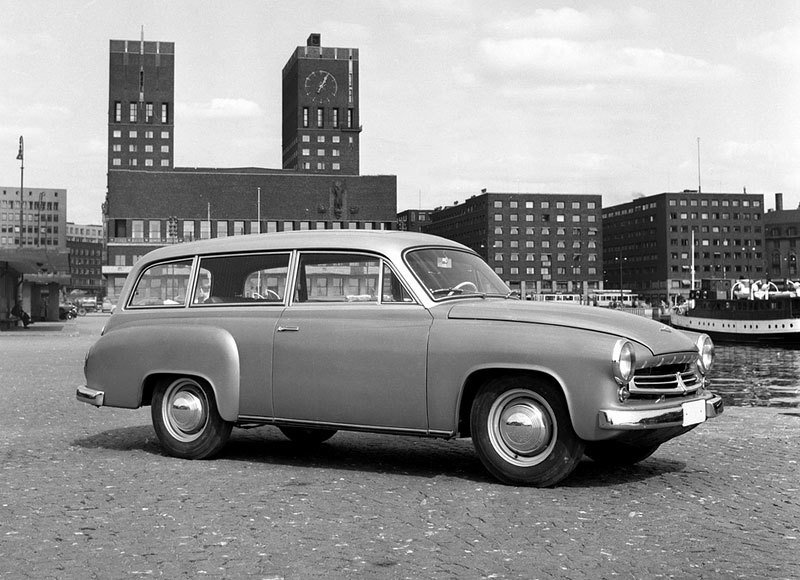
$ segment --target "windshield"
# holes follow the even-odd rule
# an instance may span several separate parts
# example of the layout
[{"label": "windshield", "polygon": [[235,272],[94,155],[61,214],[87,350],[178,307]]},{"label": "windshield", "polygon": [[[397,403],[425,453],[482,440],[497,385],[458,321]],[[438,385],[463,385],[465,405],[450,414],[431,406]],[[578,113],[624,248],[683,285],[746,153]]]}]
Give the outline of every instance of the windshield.
[{"label": "windshield", "polygon": [[479,256],[468,252],[450,248],[429,248],[410,251],[405,257],[409,266],[434,299],[441,299],[451,297],[475,295],[509,296],[510,290],[506,285]]}]

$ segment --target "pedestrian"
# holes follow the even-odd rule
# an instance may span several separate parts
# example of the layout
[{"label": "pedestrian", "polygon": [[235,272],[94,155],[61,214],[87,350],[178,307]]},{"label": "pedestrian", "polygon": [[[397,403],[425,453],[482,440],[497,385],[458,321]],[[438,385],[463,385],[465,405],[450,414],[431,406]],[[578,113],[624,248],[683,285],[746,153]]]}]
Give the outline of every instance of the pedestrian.
[{"label": "pedestrian", "polygon": [[22,308],[20,303],[16,302],[10,313],[22,321],[25,328],[27,328],[31,324],[31,320],[29,314],[25,312]]}]

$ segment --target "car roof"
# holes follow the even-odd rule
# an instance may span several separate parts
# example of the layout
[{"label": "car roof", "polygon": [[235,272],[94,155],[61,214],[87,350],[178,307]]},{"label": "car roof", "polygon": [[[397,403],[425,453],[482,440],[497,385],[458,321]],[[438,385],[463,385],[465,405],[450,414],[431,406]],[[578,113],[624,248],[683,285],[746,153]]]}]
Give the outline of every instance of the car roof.
[{"label": "car roof", "polygon": [[420,233],[391,230],[303,230],[261,234],[254,234],[188,242],[165,246],[152,251],[146,255],[146,262],[158,261],[178,257],[229,252],[242,252],[272,250],[315,249],[370,250],[385,254],[393,254],[412,247],[425,246],[444,246],[461,249],[469,249],[461,244],[438,236]]}]

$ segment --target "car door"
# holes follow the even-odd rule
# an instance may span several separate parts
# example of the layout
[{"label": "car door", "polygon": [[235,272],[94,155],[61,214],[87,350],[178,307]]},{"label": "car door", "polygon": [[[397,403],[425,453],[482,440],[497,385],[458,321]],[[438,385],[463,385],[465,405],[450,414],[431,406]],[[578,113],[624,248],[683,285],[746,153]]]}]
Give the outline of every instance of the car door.
[{"label": "car door", "polygon": [[309,252],[299,256],[293,303],[281,314],[274,340],[273,371],[273,399],[276,418],[338,425],[374,427],[398,430],[427,430],[426,391],[426,367],[428,335],[433,319],[425,308],[416,303],[383,259],[368,254]]}]

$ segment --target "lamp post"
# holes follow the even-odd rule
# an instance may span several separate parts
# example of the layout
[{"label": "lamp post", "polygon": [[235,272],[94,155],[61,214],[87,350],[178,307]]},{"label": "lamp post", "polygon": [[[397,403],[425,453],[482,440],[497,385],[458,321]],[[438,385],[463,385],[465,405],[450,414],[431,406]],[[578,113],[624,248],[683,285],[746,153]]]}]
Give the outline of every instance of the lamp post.
[{"label": "lamp post", "polygon": [[17,157],[20,162],[20,222],[19,243],[21,249],[23,246],[23,192],[24,160],[24,153],[23,136],[20,136],[19,141],[19,151]]}]

